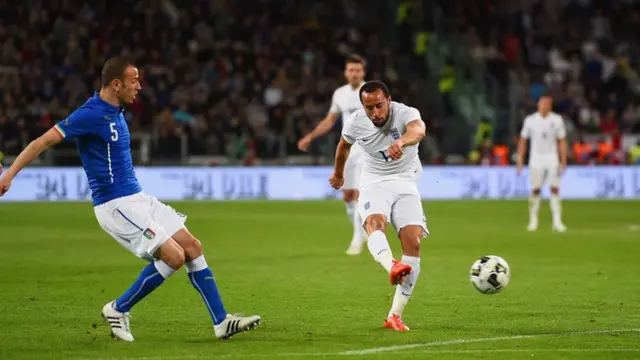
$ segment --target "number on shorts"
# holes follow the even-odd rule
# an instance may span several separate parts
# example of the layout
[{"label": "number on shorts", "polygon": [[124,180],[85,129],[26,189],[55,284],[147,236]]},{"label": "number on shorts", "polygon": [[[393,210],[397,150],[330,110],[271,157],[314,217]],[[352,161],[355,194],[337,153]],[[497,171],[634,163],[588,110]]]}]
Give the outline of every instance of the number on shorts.
[{"label": "number on shorts", "polygon": [[385,151],[379,151],[379,152],[386,163],[387,162],[391,159],[386,155]]}]

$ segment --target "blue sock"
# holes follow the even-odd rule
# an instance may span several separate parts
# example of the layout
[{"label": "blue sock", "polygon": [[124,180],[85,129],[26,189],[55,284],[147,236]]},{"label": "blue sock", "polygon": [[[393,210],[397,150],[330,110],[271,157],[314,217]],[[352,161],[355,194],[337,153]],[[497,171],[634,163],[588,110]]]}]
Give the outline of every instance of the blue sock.
[{"label": "blue sock", "polygon": [[121,296],[116,300],[114,308],[120,312],[129,312],[131,308],[163,283],[166,277],[170,276],[172,271],[176,272],[163,262],[157,261],[156,262],[148,264],[142,271],[132,286]]},{"label": "blue sock", "polygon": [[227,313],[223,305],[214,277],[212,272],[207,266],[203,256],[201,256],[185,264],[187,268],[189,280],[202,297],[213,321],[215,326],[226,320]]}]

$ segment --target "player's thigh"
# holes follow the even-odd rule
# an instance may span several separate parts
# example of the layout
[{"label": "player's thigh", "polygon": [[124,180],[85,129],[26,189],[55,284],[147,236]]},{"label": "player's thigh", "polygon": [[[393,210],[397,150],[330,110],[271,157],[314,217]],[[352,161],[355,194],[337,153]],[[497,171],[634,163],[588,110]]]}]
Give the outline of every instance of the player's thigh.
[{"label": "player's thigh", "polygon": [[429,235],[421,197],[417,189],[413,183],[403,186],[404,189],[397,191],[398,195],[397,198],[392,207],[391,216],[390,221],[399,235],[402,230],[410,226],[418,229],[420,237],[424,237]]},{"label": "player's thigh", "polygon": [[380,215],[384,216],[385,226],[389,221],[391,213],[391,208],[394,200],[393,193],[389,192],[384,183],[377,183],[364,186],[360,188],[358,203],[358,211],[365,226],[367,221],[367,220],[374,215]]},{"label": "player's thigh", "polygon": [[550,167],[548,170],[547,180],[550,187],[555,189],[559,188],[561,181],[561,172],[559,167]]},{"label": "player's thigh", "polygon": [[536,167],[534,168],[530,168],[529,170],[529,174],[530,186],[532,190],[536,190],[541,188],[545,181],[546,172],[546,168]]},{"label": "player's thigh", "polygon": [[345,166],[344,179],[343,190],[356,190],[359,188],[362,169],[362,162],[359,155],[350,155],[347,159]]},{"label": "player's thigh", "polygon": [[149,195],[145,195],[150,204],[150,209],[151,219],[155,222],[162,225],[165,231],[172,237],[185,228],[185,223],[187,219],[187,216],[178,212],[172,207],[163,203],[153,196]]},{"label": "player's thigh", "polygon": [[139,201],[127,202],[120,203],[114,206],[95,207],[95,214],[100,226],[118,242],[138,257],[151,261],[155,259],[154,254],[163,244],[171,238],[171,234],[166,231],[163,226],[153,220],[151,216],[151,207],[148,201],[143,200]]}]

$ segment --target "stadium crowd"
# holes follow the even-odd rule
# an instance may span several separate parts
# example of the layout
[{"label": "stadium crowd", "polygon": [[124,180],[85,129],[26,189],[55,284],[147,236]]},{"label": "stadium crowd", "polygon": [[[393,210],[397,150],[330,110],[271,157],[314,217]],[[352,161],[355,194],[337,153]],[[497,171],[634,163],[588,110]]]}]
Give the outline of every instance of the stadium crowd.
[{"label": "stadium crowd", "polygon": [[[169,1],[125,0],[118,3],[91,3],[69,0],[0,1],[0,150],[5,154],[16,154],[22,147],[85,101],[99,85],[99,70],[106,57],[123,53],[142,67],[143,93],[126,113],[133,134],[152,134],[152,158],[177,158],[184,150],[193,155],[222,155],[252,163],[257,159],[274,159],[299,153],[295,143],[327,112],[333,90],[343,83],[342,72],[345,57],[352,52],[364,54],[368,62],[368,79],[380,79],[390,84],[396,100],[406,102],[420,109],[429,127],[429,154],[437,154],[438,143],[446,135],[425,106],[424,94],[399,74],[395,60],[400,53],[409,55],[416,74],[422,74],[421,64],[402,26],[394,49],[382,43],[378,21],[367,21],[362,5],[352,1],[320,2],[241,0],[193,1],[187,6]],[[438,2],[446,15],[467,38],[471,55],[485,64],[505,88],[514,82],[518,101],[515,118],[520,121],[535,108],[536,99],[543,91],[554,95],[555,109],[565,117],[575,163],[624,163],[629,150],[630,162],[640,161],[640,146],[630,134],[640,132],[640,104],[638,75],[640,15],[637,0],[618,0],[607,2],[565,0],[559,1],[456,0]],[[477,141],[479,156],[471,162],[490,163],[510,163],[509,152],[495,146],[488,130]],[[339,133],[340,123],[331,135],[310,150],[318,158],[330,153]],[[420,0],[404,0],[420,10]]]},{"label": "stadium crowd", "polygon": [[[564,116],[574,163],[620,164],[627,162],[640,163],[640,79],[638,75],[640,60],[640,2],[633,0],[598,1],[592,0],[543,0],[537,1],[460,0],[439,2],[447,16],[454,21],[458,30],[466,36],[472,57],[485,64],[506,89],[512,83],[511,91],[517,94],[517,120],[521,122],[527,114],[534,111],[537,98],[545,92],[554,98],[554,110]],[[493,154],[486,139],[479,137],[478,144],[482,153]],[[496,151],[504,154],[503,145],[498,144]]]},{"label": "stadium crowd", "polygon": [[[354,8],[346,8],[349,2],[318,2],[241,0],[225,1],[195,1],[185,8],[178,9],[171,1],[141,1],[127,0],[116,3],[89,3],[67,0],[51,1],[0,2],[0,75],[2,103],[0,107],[0,130],[3,152],[12,154],[85,101],[99,85],[99,68],[108,56],[121,53],[140,65],[143,81],[143,93],[127,113],[132,133],[153,133],[155,157],[169,158],[179,156],[183,137],[187,136],[188,154],[227,155],[250,160],[255,157],[266,159],[299,152],[295,143],[327,112],[333,90],[343,84],[342,73],[345,57],[352,52],[367,53],[368,77],[387,81],[394,90],[405,87],[394,71],[391,50],[383,47],[376,31],[369,31],[366,23],[359,22]],[[318,146],[315,152],[327,150]]]}]

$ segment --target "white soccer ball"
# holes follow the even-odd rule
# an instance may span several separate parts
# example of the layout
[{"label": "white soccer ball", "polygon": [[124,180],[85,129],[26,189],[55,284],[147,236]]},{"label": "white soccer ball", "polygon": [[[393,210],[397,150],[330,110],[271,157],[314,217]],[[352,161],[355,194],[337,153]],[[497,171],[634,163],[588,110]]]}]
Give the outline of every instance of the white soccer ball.
[{"label": "white soccer ball", "polygon": [[488,255],[480,258],[473,263],[470,270],[470,279],[473,286],[482,293],[487,294],[494,294],[503,291],[509,283],[511,274],[509,265],[502,257],[494,255]]}]

